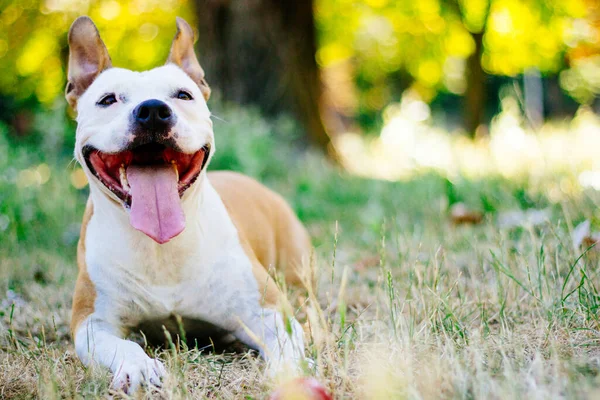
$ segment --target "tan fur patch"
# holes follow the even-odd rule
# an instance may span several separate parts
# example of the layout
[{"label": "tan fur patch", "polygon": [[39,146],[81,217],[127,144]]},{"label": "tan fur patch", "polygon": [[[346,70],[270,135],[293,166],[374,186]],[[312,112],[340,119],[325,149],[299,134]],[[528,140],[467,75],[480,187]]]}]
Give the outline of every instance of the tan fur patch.
[{"label": "tan fur patch", "polygon": [[209,180],[222,199],[236,228],[245,251],[253,265],[253,271],[266,305],[275,306],[280,296],[279,290],[270,272],[282,272],[287,284],[298,286],[301,282],[301,269],[306,267],[312,250],[309,235],[290,207],[280,196],[254,180],[238,173],[222,171],[208,173]]},{"label": "tan fur patch", "polygon": [[88,316],[94,312],[94,305],[96,297],[96,292],[95,287],[88,274],[85,258],[85,242],[87,226],[93,214],[93,205],[91,199],[88,199],[81,228],[80,238],[78,243],[77,260],[79,270],[74,292],[73,301],[71,321],[71,331],[73,338],[80,324]]}]

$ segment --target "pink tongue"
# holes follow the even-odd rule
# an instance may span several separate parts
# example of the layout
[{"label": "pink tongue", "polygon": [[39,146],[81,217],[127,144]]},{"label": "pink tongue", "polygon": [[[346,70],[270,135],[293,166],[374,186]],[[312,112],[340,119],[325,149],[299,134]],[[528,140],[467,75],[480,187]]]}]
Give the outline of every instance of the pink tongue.
[{"label": "pink tongue", "polygon": [[182,232],[185,227],[185,217],[181,207],[176,173],[171,165],[159,166],[132,166],[127,167],[126,172],[132,198],[130,216],[130,223],[136,229],[144,233],[160,244],[165,243]]}]

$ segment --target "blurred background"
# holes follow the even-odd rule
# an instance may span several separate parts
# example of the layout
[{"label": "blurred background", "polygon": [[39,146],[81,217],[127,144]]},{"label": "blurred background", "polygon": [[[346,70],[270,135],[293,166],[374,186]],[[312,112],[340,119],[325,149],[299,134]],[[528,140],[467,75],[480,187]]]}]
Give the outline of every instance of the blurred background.
[{"label": "blurred background", "polygon": [[[559,201],[562,197],[591,188],[600,190],[600,3],[596,0],[328,0],[299,1],[255,0],[0,0],[0,233],[8,233],[5,250],[26,243],[47,243],[48,247],[72,245],[78,234],[78,214],[87,194],[85,175],[72,159],[75,125],[64,99],[68,27],[78,15],[89,15],[96,23],[116,65],[142,71],[164,63],[175,29],[175,16],[182,16],[197,30],[197,53],[214,93],[209,104],[214,113],[218,153],[211,167],[240,170],[269,183],[282,191],[305,220],[325,218],[331,221],[353,211],[377,221],[385,213],[360,191],[372,183],[347,184],[351,176],[397,182],[424,181],[433,175],[445,208],[463,201],[487,212],[506,202],[501,189],[485,194],[485,183],[475,187],[468,182],[503,182],[512,186],[504,191],[522,207]],[[353,203],[357,208],[333,207]],[[424,193],[438,193],[423,186]]]},{"label": "blurred background", "polygon": [[[540,130],[545,121],[572,119],[580,109],[600,113],[600,4],[595,0],[395,0],[317,0],[301,2],[266,0],[160,0],[96,0],[5,0],[0,3],[0,118],[11,135],[26,137],[35,132],[36,113],[64,108],[65,65],[68,52],[65,33],[78,15],[89,14],[96,23],[116,65],[141,71],[163,63],[174,31],[174,16],[181,15],[197,29],[199,57],[219,100],[257,107],[266,118],[287,113],[303,129],[306,139],[340,161],[365,174],[389,178],[400,176],[407,165],[396,164],[385,155],[363,152],[359,163],[352,154],[357,146],[392,146],[414,140],[413,134],[424,126],[441,128],[446,134],[480,139],[490,135],[495,117],[505,112],[521,115],[523,128]],[[448,154],[434,152],[432,162],[443,163]]]}]

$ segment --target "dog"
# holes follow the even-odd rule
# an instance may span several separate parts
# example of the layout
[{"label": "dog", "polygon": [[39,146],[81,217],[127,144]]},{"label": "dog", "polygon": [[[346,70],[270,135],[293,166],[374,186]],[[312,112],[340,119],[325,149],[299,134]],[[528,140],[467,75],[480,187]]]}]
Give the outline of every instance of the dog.
[{"label": "dog", "polygon": [[215,140],[208,102],[211,91],[193,48],[194,34],[187,22],[177,17],[177,30],[165,65],[142,72],[113,67],[107,50],[94,23],[87,17],[79,17],[72,25],[68,35],[69,53],[66,99],[77,115],[75,155],[89,181],[90,193],[82,224],[77,256],[79,271],[73,298],[71,329],[77,355],[85,366],[102,365],[113,372],[112,387],[132,393],[143,384],[160,386],[167,372],[160,360],[149,357],[138,343],[125,339],[129,333],[139,329],[164,335],[163,328],[178,334],[181,323],[187,333],[227,341],[238,340],[259,352],[272,375],[288,368],[297,368],[305,361],[302,326],[283,306],[283,297],[272,271],[283,276],[288,284],[299,283],[312,251],[309,235],[289,206],[280,196],[248,177],[232,172],[205,172],[215,150]]}]

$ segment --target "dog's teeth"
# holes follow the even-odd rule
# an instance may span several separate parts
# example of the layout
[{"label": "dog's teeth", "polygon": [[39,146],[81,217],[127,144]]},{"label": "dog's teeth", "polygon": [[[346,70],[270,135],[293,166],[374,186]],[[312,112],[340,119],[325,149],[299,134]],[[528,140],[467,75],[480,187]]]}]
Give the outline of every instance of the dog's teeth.
[{"label": "dog's teeth", "polygon": [[179,174],[176,162],[175,160],[172,160],[171,163],[173,167],[176,174],[177,180],[178,183],[179,181]]},{"label": "dog's teeth", "polygon": [[122,165],[121,166],[119,170],[120,180],[121,185],[124,190],[124,191],[128,193],[130,189],[130,187],[127,179],[125,167],[126,166]]}]

